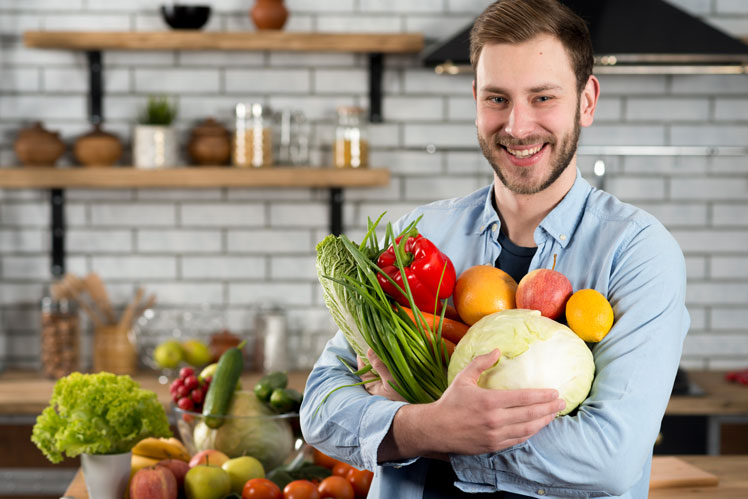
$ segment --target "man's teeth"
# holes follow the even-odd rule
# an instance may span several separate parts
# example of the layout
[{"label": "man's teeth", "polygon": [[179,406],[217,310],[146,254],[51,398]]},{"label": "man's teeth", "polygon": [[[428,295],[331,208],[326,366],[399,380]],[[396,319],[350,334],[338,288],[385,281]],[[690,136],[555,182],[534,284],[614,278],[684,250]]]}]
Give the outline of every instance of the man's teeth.
[{"label": "man's teeth", "polygon": [[535,154],[541,150],[543,146],[541,145],[530,149],[517,150],[511,149],[508,147],[506,148],[508,152],[514,156],[519,158],[523,158],[528,157]]}]

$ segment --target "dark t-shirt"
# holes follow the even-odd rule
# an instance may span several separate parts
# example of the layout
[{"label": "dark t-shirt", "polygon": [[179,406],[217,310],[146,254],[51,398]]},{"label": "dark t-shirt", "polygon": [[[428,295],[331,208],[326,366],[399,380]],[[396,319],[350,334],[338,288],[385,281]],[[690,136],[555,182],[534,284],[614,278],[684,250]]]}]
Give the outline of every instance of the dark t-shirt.
[{"label": "dark t-shirt", "polygon": [[[437,460],[429,460],[429,465],[425,483],[423,499],[435,499],[500,498],[504,499],[526,497],[514,494],[501,492],[486,494],[469,494],[462,491],[453,485],[457,478],[450,463]],[[511,242],[508,237],[500,230],[498,240],[502,248],[501,253],[495,263],[495,267],[505,271],[518,282],[527,272],[537,248],[520,247]]]}]

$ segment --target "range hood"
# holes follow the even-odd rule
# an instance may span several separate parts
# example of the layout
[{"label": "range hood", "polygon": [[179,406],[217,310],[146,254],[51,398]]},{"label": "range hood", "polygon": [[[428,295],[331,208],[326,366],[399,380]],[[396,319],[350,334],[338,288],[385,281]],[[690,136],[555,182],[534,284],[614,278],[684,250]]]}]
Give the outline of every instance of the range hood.
[{"label": "range hood", "polygon": [[[595,74],[748,74],[748,45],[722,32],[663,0],[561,0],[586,21],[590,30],[595,58]],[[424,65],[434,67],[437,73],[455,74],[472,72],[469,60],[469,36],[471,25],[429,51],[424,58]]]}]

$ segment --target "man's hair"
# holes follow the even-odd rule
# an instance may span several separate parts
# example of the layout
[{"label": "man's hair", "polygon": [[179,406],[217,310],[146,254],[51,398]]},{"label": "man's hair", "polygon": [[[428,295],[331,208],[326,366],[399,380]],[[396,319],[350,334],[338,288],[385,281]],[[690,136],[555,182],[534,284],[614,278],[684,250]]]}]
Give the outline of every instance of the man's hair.
[{"label": "man's hair", "polygon": [[577,81],[577,90],[581,92],[592,73],[594,61],[590,35],[585,21],[557,0],[498,0],[486,8],[475,22],[470,34],[470,60],[474,71],[485,43],[519,43],[527,41],[541,34],[549,34],[560,40],[569,55]]}]

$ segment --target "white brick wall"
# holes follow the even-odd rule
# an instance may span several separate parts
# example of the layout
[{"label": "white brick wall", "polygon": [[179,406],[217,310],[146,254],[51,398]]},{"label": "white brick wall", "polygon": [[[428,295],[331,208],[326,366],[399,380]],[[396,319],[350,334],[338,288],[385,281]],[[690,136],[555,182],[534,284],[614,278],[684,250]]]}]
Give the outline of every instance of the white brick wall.
[{"label": "white brick wall", "polygon": [[[163,306],[213,305],[224,310],[228,327],[249,333],[257,304],[271,301],[287,307],[297,365],[308,367],[334,329],[322,301],[314,270],[314,246],[328,232],[329,210],[326,189],[164,189],[68,190],[66,204],[68,269],[81,275],[95,269],[106,278],[112,298],[121,307],[139,285],[157,294]],[[682,360],[686,367],[713,368],[744,367],[748,346],[748,157],[607,157],[606,190],[655,214],[673,233],[685,251],[689,279],[688,302],[693,322]],[[104,101],[105,128],[121,135],[128,150],[132,125],[149,92],[174,94],[180,106],[177,125],[184,139],[194,123],[210,115],[232,127],[232,110],[237,101],[260,101],[276,108],[301,109],[311,121],[312,157],[316,164],[329,163],[335,106],[367,103],[366,57],[360,55],[271,52],[110,51],[104,53],[106,97]],[[470,76],[440,77],[420,65],[418,56],[387,56],[383,82],[385,123],[369,126],[372,164],[390,168],[393,179],[389,186],[345,191],[344,221],[351,238],[360,238],[367,218],[386,210],[392,221],[423,202],[464,194],[490,182],[490,169],[476,146]],[[70,143],[88,130],[86,57],[82,52],[23,48],[20,35],[27,29],[166,30],[152,1],[111,2],[107,0],[0,0],[0,166],[16,165],[12,146],[17,130],[39,119]],[[582,145],[748,145],[748,76],[601,76],[602,96],[594,125],[582,133]],[[38,366],[38,300],[49,277],[48,192],[41,190],[0,190],[0,344],[7,366]],[[462,28],[487,4],[487,0],[285,0],[291,14],[286,30],[421,32],[430,44]],[[668,0],[738,36],[748,34],[748,2],[741,0]],[[207,30],[252,30],[247,1],[217,0]],[[585,155],[578,161],[585,175],[589,175],[596,156]],[[429,143],[438,148],[432,155],[424,150]],[[69,152],[60,164],[72,164]]]}]

